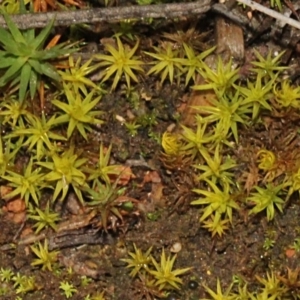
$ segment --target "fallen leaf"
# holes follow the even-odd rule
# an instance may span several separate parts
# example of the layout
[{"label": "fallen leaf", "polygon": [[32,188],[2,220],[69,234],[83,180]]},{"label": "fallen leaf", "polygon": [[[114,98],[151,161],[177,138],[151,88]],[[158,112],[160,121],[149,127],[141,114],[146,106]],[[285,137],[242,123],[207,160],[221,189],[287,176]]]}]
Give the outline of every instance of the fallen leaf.
[{"label": "fallen leaf", "polygon": [[290,248],[286,250],[285,253],[285,254],[287,258],[291,258],[295,256],[296,250],[291,248]]}]

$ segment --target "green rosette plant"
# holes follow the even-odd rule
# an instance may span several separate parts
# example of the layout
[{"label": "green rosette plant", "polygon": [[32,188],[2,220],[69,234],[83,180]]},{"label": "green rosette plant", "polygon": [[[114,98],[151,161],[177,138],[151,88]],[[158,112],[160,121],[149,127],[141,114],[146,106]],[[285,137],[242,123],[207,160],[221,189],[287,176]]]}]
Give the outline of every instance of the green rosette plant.
[{"label": "green rosette plant", "polygon": [[24,101],[29,86],[30,96],[33,100],[40,82],[41,76],[46,76],[56,83],[60,82],[61,78],[54,66],[51,65],[49,61],[69,54],[75,51],[75,49],[71,49],[65,42],[50,48],[44,47],[46,41],[49,36],[54,23],[54,19],[36,36],[35,30],[31,29],[20,31],[9,16],[5,12],[3,16],[7,24],[8,30],[0,27],[0,47],[4,50],[0,50],[0,69],[4,69],[4,73],[0,80],[0,87],[10,84],[12,86],[19,85],[19,101]]}]

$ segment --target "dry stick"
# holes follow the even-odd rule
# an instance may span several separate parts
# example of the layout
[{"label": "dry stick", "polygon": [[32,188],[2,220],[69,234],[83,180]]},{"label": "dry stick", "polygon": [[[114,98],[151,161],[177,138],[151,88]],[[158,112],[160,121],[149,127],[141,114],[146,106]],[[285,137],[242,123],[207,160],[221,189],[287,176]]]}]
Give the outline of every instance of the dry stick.
[{"label": "dry stick", "polygon": [[[97,8],[85,10],[67,11],[40,13],[32,13],[15,15],[11,16],[16,25],[21,29],[36,28],[43,28],[55,17],[55,26],[69,26],[73,24],[90,23],[96,23],[105,21],[109,22],[114,21],[119,21],[127,19],[161,18],[170,18],[188,16],[207,12],[211,7],[211,0],[201,0],[196,2],[188,3],[163,4],[159,5],[133,6],[123,7]],[[0,27],[7,27],[3,16],[0,16]]]},{"label": "dry stick", "polygon": [[287,24],[298,29],[300,29],[300,22],[299,22],[284,15],[257,3],[253,1],[249,0],[236,0],[239,2],[246,5],[271,17],[277,19],[281,21],[282,23]]}]

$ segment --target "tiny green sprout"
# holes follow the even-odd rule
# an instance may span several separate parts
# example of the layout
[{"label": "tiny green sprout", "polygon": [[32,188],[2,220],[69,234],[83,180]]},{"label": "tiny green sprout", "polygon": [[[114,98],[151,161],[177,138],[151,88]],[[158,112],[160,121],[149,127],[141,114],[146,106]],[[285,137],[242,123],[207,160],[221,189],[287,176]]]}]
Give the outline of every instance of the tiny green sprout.
[{"label": "tiny green sprout", "polygon": [[128,252],[128,253],[131,257],[131,258],[124,259],[120,259],[123,261],[127,263],[128,263],[127,268],[132,268],[132,270],[130,273],[130,277],[135,277],[140,271],[144,270],[148,271],[151,260],[150,255],[152,248],[151,246],[144,254],[135,244],[133,244],[135,252]]},{"label": "tiny green sprout", "polygon": [[289,80],[285,80],[280,83],[280,87],[278,89],[278,84],[274,85],[273,91],[275,98],[276,102],[279,104],[280,108],[285,108],[292,107],[298,109],[300,106],[300,87],[298,86],[299,87],[292,86],[290,81]]},{"label": "tiny green sprout", "polygon": [[69,149],[61,154],[53,153],[51,157],[48,162],[38,162],[39,165],[51,171],[42,178],[47,182],[56,182],[55,190],[53,196],[53,203],[61,193],[60,201],[64,200],[68,192],[70,186],[72,186],[79,200],[83,203],[81,188],[87,187],[86,178],[85,174],[81,170],[82,166],[87,162],[87,158],[79,158],[77,154],[74,153],[74,147],[70,147]]},{"label": "tiny green sprout", "polygon": [[111,143],[107,150],[105,148],[101,142],[99,150],[99,154],[97,163],[96,168],[92,168],[94,169],[87,167],[83,170],[89,174],[88,180],[90,181],[94,180],[101,180],[109,185],[111,181],[110,178],[111,175],[115,176],[119,176],[124,168],[123,167],[122,165],[109,165],[110,161],[111,152],[112,148],[112,144]]},{"label": "tiny green sprout", "polygon": [[157,119],[158,113],[156,109],[154,109],[150,112],[152,113],[147,113],[140,116],[139,116],[137,120],[139,124],[143,127],[150,127],[154,126],[158,124]]},{"label": "tiny green sprout", "polygon": [[152,128],[149,128],[148,133],[148,137],[159,145],[161,144],[161,133],[159,132],[154,131]]},{"label": "tiny green sprout", "polygon": [[[18,151],[19,151],[20,147],[17,142],[14,146],[10,139],[7,140],[5,145],[4,147],[2,137],[0,134],[0,176],[2,177],[5,173],[8,167],[13,164],[15,158]],[[15,146],[15,147],[13,150],[12,147]]]},{"label": "tiny green sprout", "polygon": [[[259,61],[254,61],[250,63],[256,67],[251,70],[262,76],[263,78],[267,76],[266,80],[275,80],[277,76],[277,72],[283,71],[287,69],[287,67],[279,66],[281,57],[282,57],[285,52],[285,51],[282,52],[273,58],[272,59],[272,54],[270,51],[265,59],[258,51],[254,50],[255,55],[258,60]],[[273,1],[275,0],[270,0]]]},{"label": "tiny green sprout", "polygon": [[207,229],[208,231],[212,233],[212,237],[214,237],[217,233],[220,238],[229,227],[228,224],[229,226],[230,221],[231,220],[227,219],[222,220],[221,217],[220,213],[217,212],[208,219],[206,219],[203,223],[202,227]]},{"label": "tiny green sprout", "polygon": [[104,112],[96,110],[94,112],[93,109],[99,102],[102,96],[99,96],[93,99],[94,91],[92,91],[87,95],[82,98],[81,94],[70,88],[68,85],[64,84],[64,92],[66,96],[68,103],[63,102],[59,100],[52,100],[52,103],[65,113],[57,117],[55,121],[57,124],[62,123],[68,123],[67,136],[68,140],[72,135],[75,127],[84,138],[86,141],[87,139],[86,130],[91,131],[90,125],[96,125],[103,124],[102,120],[95,118]]},{"label": "tiny green sprout", "polygon": [[294,192],[298,191],[299,195],[300,193],[300,167],[298,167],[296,171],[295,171],[291,174],[286,176],[285,182],[285,186],[289,186],[288,194],[286,199],[288,199]]},{"label": "tiny green sprout", "polygon": [[153,73],[156,75],[161,73],[161,83],[162,85],[168,75],[171,84],[173,83],[174,77],[179,75],[184,72],[183,65],[186,61],[182,58],[179,58],[179,50],[173,50],[173,44],[169,42],[165,42],[161,44],[161,47],[153,47],[156,53],[148,52],[144,52],[148,55],[154,58],[156,61],[151,62],[150,64],[155,65],[148,71],[147,76]]},{"label": "tiny green sprout", "polygon": [[91,199],[91,201],[86,201],[86,205],[94,207],[99,212],[101,216],[101,220],[103,228],[107,231],[107,227],[110,214],[115,215],[118,219],[122,220],[122,216],[119,210],[122,203],[120,196],[124,194],[126,188],[117,189],[117,185],[118,181],[117,179],[113,185],[109,183],[103,184],[98,180],[95,180],[93,189],[88,187],[84,189],[87,193],[87,197]]},{"label": "tiny green sprout", "polygon": [[141,126],[139,123],[138,125],[136,121],[132,121],[130,122],[125,122],[124,124],[127,130],[132,137],[136,136],[138,132],[138,128],[142,127]]},{"label": "tiny green sprout", "polygon": [[211,69],[209,66],[203,63],[200,73],[207,83],[193,86],[193,90],[214,90],[217,94],[222,96],[225,92],[229,90],[239,77],[238,73],[239,69],[233,69],[231,59],[225,66],[220,56],[218,56],[216,70]]},{"label": "tiny green sprout", "polygon": [[22,275],[18,272],[15,276],[12,277],[12,281],[14,282],[14,287],[15,287],[22,284],[22,282],[24,282],[26,278],[27,277]]},{"label": "tiny green sprout", "polygon": [[215,292],[207,286],[204,283],[203,286],[205,290],[210,296],[212,298],[208,299],[201,299],[204,300],[235,300],[236,298],[236,296],[232,294],[231,295],[232,284],[228,287],[224,293],[222,291],[221,284],[219,278],[217,280],[217,291]]},{"label": "tiny green sprout", "polygon": [[236,293],[233,293],[234,297],[235,297],[234,300],[250,300],[249,297],[249,295],[247,283],[244,283],[242,280],[239,284],[238,282],[237,290],[238,289]]},{"label": "tiny green sprout", "polygon": [[67,268],[67,272],[69,275],[73,275],[74,274],[74,270],[73,270],[72,266],[70,266]]},{"label": "tiny green sprout", "polygon": [[37,287],[35,281],[35,277],[31,276],[29,277],[19,274],[21,273],[17,273],[14,277],[13,275],[12,281],[14,282],[14,288],[16,288],[16,294],[25,294],[36,289],[37,289]]},{"label": "tiny green sprout", "polygon": [[0,271],[0,278],[1,282],[7,282],[11,281],[12,278],[14,274],[11,269],[7,269],[1,268]]},{"label": "tiny green sprout", "polygon": [[124,19],[124,20],[116,24],[111,24],[114,32],[115,32],[114,36],[117,37],[124,36],[133,41],[137,39],[137,37],[135,33],[137,32],[134,26],[136,22],[136,20],[132,19]]},{"label": "tiny green sprout", "polygon": [[35,281],[35,277],[31,276],[30,277],[26,277],[26,278],[23,283],[16,288],[16,294],[25,294],[32,291],[36,290],[37,288]]},{"label": "tiny green sprout", "polygon": [[239,205],[236,203],[235,198],[230,192],[230,188],[229,184],[225,184],[221,189],[215,184],[211,181],[207,179],[206,181],[212,190],[193,189],[193,192],[205,196],[205,198],[201,198],[197,200],[191,202],[192,205],[205,205],[202,216],[201,215],[200,222],[201,222],[207,219],[208,217],[217,213],[221,215],[225,214],[232,224],[232,209],[239,209]]},{"label": "tiny green sprout", "polygon": [[177,256],[175,254],[171,259],[171,256],[166,257],[164,249],[163,248],[162,253],[160,259],[160,265],[151,255],[151,260],[156,270],[149,270],[149,273],[154,276],[155,280],[156,280],[155,285],[157,285],[159,289],[159,290],[170,289],[175,289],[179,290],[181,288],[178,286],[182,284],[182,279],[178,277],[178,276],[183,274],[192,269],[190,268],[172,270]]},{"label": "tiny green sprout", "polygon": [[275,81],[271,79],[265,85],[262,81],[262,77],[261,73],[259,73],[256,78],[256,79],[255,83],[248,81],[247,86],[248,87],[243,87],[234,85],[237,90],[244,96],[244,100],[242,101],[242,105],[248,105],[253,108],[252,109],[252,120],[258,119],[257,118],[262,107],[267,110],[271,110],[272,109],[269,103],[269,100],[271,96],[271,92],[274,82]]},{"label": "tiny green sprout", "polygon": [[[7,285],[0,285],[0,296],[8,296],[10,293],[10,287]],[[21,300],[22,300],[22,298],[18,298]]]},{"label": "tiny green sprout", "polygon": [[123,74],[124,75],[128,88],[130,88],[130,81],[131,79],[136,82],[138,82],[137,78],[133,71],[136,71],[142,73],[144,72],[142,65],[145,64],[134,55],[137,50],[139,45],[139,40],[135,45],[130,51],[127,46],[124,46],[122,42],[118,36],[116,37],[118,49],[108,43],[104,45],[106,51],[108,51],[110,55],[98,54],[93,57],[102,61],[96,65],[99,67],[105,67],[105,69],[101,71],[102,77],[103,77],[102,82],[106,81],[116,72],[113,82],[111,86],[111,90],[115,90]]},{"label": "tiny green sprout", "polygon": [[263,244],[263,249],[265,250],[269,250],[274,247],[275,243],[275,240],[271,239],[268,237],[266,237]]},{"label": "tiny green sprout", "polygon": [[284,203],[284,200],[279,197],[278,195],[281,191],[283,187],[283,185],[274,186],[271,184],[267,184],[265,188],[263,188],[256,186],[253,188],[257,191],[252,193],[251,194],[247,199],[247,202],[254,204],[254,207],[250,210],[249,214],[256,214],[266,209],[267,213],[267,220],[269,221],[273,219],[275,215],[275,206],[280,212],[284,212],[282,207]]},{"label": "tiny green sprout", "polygon": [[46,270],[52,271],[52,264],[57,261],[57,256],[59,252],[57,251],[49,251],[48,248],[48,241],[46,238],[44,241],[44,245],[43,245],[39,242],[36,246],[32,246],[30,247],[33,252],[38,258],[33,260],[32,264],[30,265],[35,266],[42,265],[42,270]]},{"label": "tiny green sprout", "polygon": [[150,5],[156,2],[156,0],[136,0],[137,4],[140,5]]},{"label": "tiny green sprout", "polygon": [[68,283],[70,282],[64,281],[63,280],[60,284],[59,288],[63,291],[64,296],[68,299],[72,297],[75,292],[76,294],[77,290],[74,286],[75,285]]},{"label": "tiny green sprout", "polygon": [[43,175],[41,172],[41,168],[33,168],[33,159],[31,159],[23,172],[23,174],[19,174],[15,172],[7,170],[6,173],[9,174],[1,177],[6,180],[7,180],[10,187],[15,188],[11,192],[4,196],[5,199],[11,199],[16,196],[19,195],[24,199],[27,207],[28,207],[30,198],[31,200],[32,198],[37,206],[39,203],[39,199],[41,194],[42,180]]},{"label": "tiny green sprout", "polygon": [[92,297],[91,300],[105,300],[104,293],[104,291],[100,293],[99,292],[95,293]]},{"label": "tiny green sprout", "polygon": [[35,233],[39,233],[42,229],[49,227],[50,227],[55,231],[57,230],[57,226],[56,224],[57,222],[60,218],[58,213],[50,212],[49,203],[48,201],[46,208],[42,210],[37,207],[35,209],[31,204],[30,206],[28,218],[36,221],[36,222],[33,227],[37,229],[36,230]]},{"label": "tiny green sprout", "polygon": [[294,240],[292,248],[295,249],[296,252],[300,252],[300,238],[295,238],[295,240]]},{"label": "tiny green sprout", "polygon": [[81,286],[85,287],[86,286],[90,284],[90,283],[94,281],[90,278],[84,275],[85,276],[81,276]]},{"label": "tiny green sprout", "polygon": [[281,0],[270,0],[270,5],[273,9],[276,5],[277,6],[279,11],[282,11],[282,4]]},{"label": "tiny green sprout", "polygon": [[63,71],[58,71],[63,81],[67,84],[71,84],[76,92],[81,91],[86,97],[88,94],[87,87],[90,87],[96,91],[101,92],[101,88],[97,85],[90,79],[87,76],[93,72],[98,68],[98,64],[91,65],[93,58],[90,59],[81,65],[81,58],[80,56],[75,63],[73,56],[69,56],[69,68],[67,68]]}]

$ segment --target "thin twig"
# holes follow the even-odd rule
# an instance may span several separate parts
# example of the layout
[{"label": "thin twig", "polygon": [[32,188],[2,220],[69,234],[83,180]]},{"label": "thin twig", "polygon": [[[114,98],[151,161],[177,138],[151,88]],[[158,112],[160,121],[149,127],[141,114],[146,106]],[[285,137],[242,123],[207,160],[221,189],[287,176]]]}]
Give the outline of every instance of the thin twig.
[{"label": "thin twig", "polygon": [[[32,13],[15,15],[11,16],[16,25],[21,29],[36,28],[43,28],[55,17],[55,26],[69,26],[73,24],[106,22],[119,21],[127,19],[139,19],[139,20],[147,18],[171,18],[187,16],[204,13],[211,9],[211,0],[201,0],[196,2],[153,5],[120,7],[102,8],[96,8],[85,10],[67,11],[40,13]],[[3,16],[0,16],[0,27],[7,27]]]},{"label": "thin twig", "polygon": [[246,5],[271,17],[277,19],[281,21],[282,23],[287,24],[298,29],[300,29],[300,22],[297,21],[284,15],[257,3],[253,1],[249,0],[236,0],[239,2]]}]

